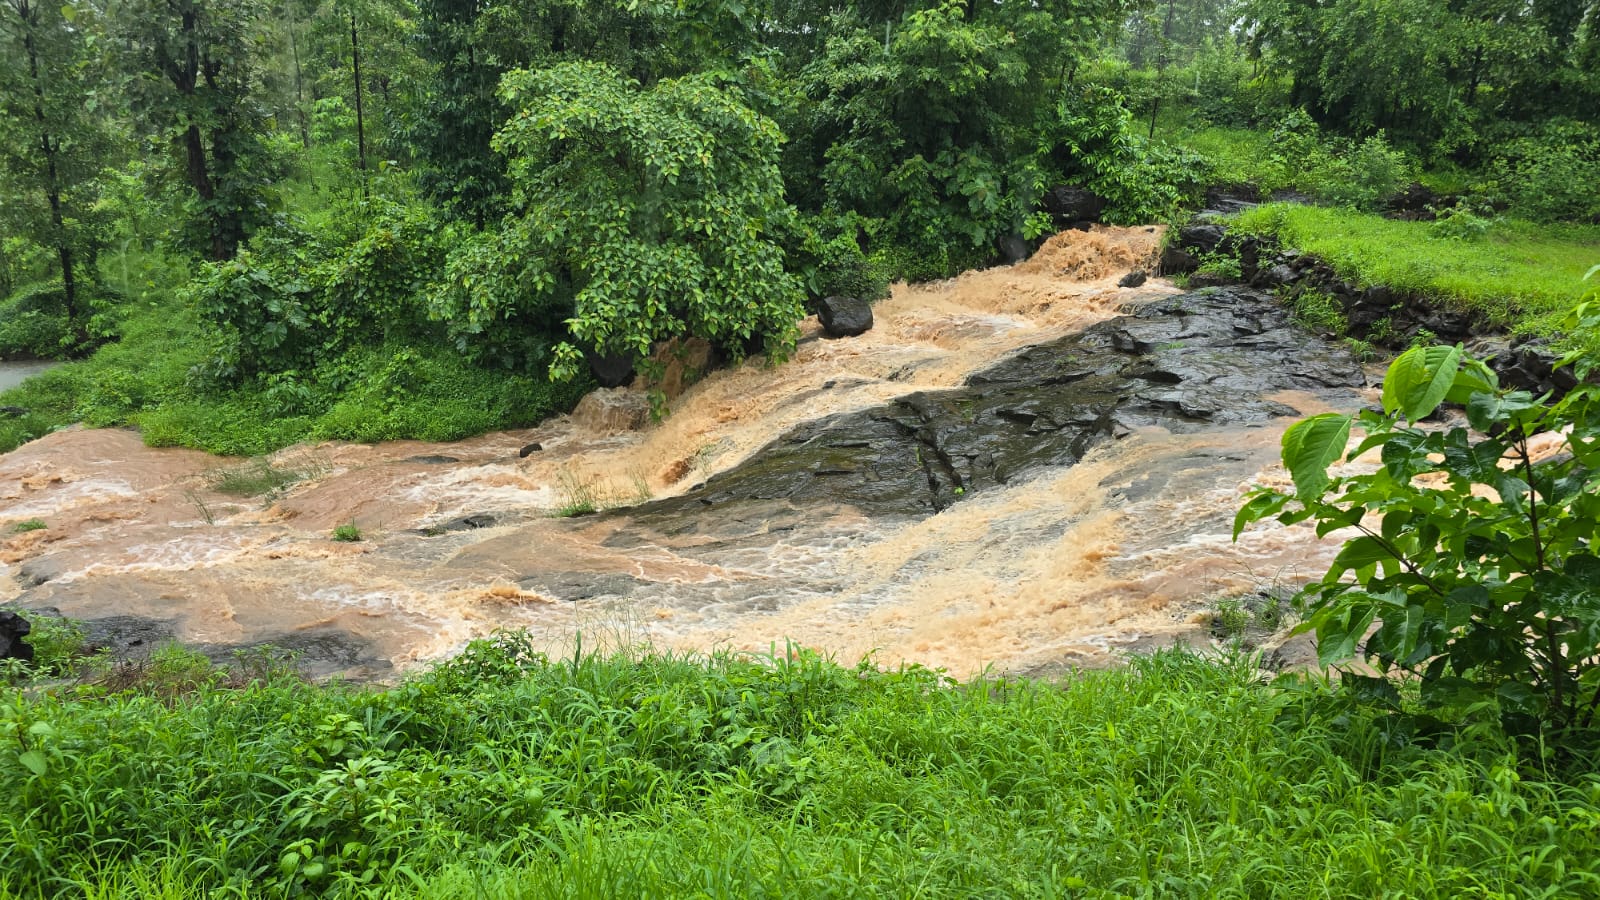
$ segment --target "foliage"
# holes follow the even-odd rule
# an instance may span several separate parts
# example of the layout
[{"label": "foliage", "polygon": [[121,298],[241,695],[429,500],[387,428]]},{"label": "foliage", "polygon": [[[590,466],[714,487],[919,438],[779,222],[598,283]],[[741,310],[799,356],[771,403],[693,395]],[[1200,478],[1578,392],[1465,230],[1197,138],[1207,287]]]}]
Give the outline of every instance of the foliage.
[{"label": "foliage", "polygon": [[[1498,714],[1514,732],[1592,730],[1600,692],[1600,560],[1593,553],[1600,528],[1600,388],[1584,382],[1560,399],[1500,387],[1493,371],[1458,348],[1432,346],[1409,349],[1390,365],[1383,389],[1383,413],[1321,414],[1296,424],[1284,435],[1284,459],[1296,486],[1292,495],[1264,487],[1252,493],[1236,519],[1235,534],[1252,522],[1274,516],[1284,524],[1314,520],[1321,535],[1349,528],[1360,534],[1348,540],[1324,577],[1307,588],[1303,596],[1324,663],[1345,660],[1359,652],[1383,674],[1418,682],[1425,707]],[[1328,465],[1380,449],[1382,465],[1376,472],[1329,477]],[[1469,424],[1430,429],[1419,424],[1447,400],[1465,405]],[[1347,673],[1347,684],[1399,702],[1394,684]],[[1594,368],[1583,355],[1567,359],[1583,382]],[[1352,425],[1359,423],[1366,436],[1346,454]],[[1539,436],[1553,436],[1557,453],[1535,448]],[[1589,313],[1578,326],[1600,328],[1600,317]]]},{"label": "foliage", "polygon": [[1580,770],[1565,784],[1542,773],[1492,732],[1453,752],[1392,744],[1368,714],[1342,708],[1315,682],[1287,695],[1266,688],[1248,660],[1212,661],[1172,652],[1059,683],[991,678],[960,686],[927,669],[844,668],[795,650],[763,659],[545,658],[530,637],[512,634],[473,644],[460,656],[384,689],[310,685],[271,666],[216,672],[192,653],[166,649],[129,677],[0,700],[0,772],[14,788],[0,798],[0,892],[25,895],[187,898],[231,890],[256,896],[396,897],[897,895],[913,884],[921,896],[1120,894],[1307,896],[1336,883],[1354,895],[1516,894],[1531,883],[1568,896],[1592,893],[1600,782]]},{"label": "foliage", "polygon": [[187,184],[185,245],[218,261],[231,259],[252,231],[264,223],[268,212],[268,186],[278,167],[267,140],[268,117],[261,101],[259,38],[268,10],[262,0],[134,0],[117,21],[130,70],[140,76],[130,79],[133,94],[147,126],[171,142],[173,171]]},{"label": "foliage", "polygon": [[363,540],[363,534],[354,521],[336,526],[331,535],[332,540],[339,542],[359,542]]},{"label": "foliage", "polygon": [[[62,287],[64,330],[68,336],[82,331],[89,311],[80,293],[83,283],[97,280],[92,263],[105,236],[94,210],[99,176],[109,146],[108,123],[97,106],[111,99],[103,66],[102,33],[93,7],[85,7],[80,19],[79,9],[60,0],[8,0],[0,5],[0,196],[0,233],[22,236],[55,255],[55,275]],[[38,339],[39,322],[30,328]]]},{"label": "foliage", "polygon": [[1430,223],[1394,221],[1355,211],[1284,204],[1267,204],[1239,215],[1232,226],[1242,232],[1273,237],[1285,246],[1307,252],[1331,264],[1341,277],[1365,286],[1382,285],[1471,310],[1487,322],[1520,332],[1554,335],[1582,291],[1581,279],[1600,242],[1600,230],[1590,228],[1537,226],[1507,218],[1481,240],[1463,241],[1437,235]]},{"label": "foliage", "polygon": [[32,518],[18,522],[11,526],[10,530],[14,533],[24,533],[39,530],[43,530],[48,527],[43,520],[36,518]]},{"label": "foliage", "polygon": [[1600,161],[1600,130],[1568,121],[1547,123],[1535,133],[1498,144],[1490,170],[1492,179],[1488,192],[1508,204],[1512,213],[1539,222],[1571,221],[1600,224]]},{"label": "foliage", "polygon": [[1292,79],[1291,103],[1305,106],[1324,122],[1345,133],[1360,136],[1381,129],[1444,153],[1475,150],[1483,122],[1536,122],[1555,115],[1575,114],[1593,123],[1600,87],[1592,57],[1596,39],[1591,11],[1585,26],[1584,3],[1463,4],[1434,0],[1249,0],[1242,9],[1253,51]]},{"label": "foliage", "polygon": [[696,76],[667,80],[645,88],[596,63],[575,63],[508,75],[502,93],[517,111],[494,140],[510,160],[518,210],[494,241],[466,244],[450,261],[448,286],[435,308],[470,349],[474,335],[564,316],[569,333],[552,351],[551,376],[565,382],[580,373],[583,349],[645,359],[654,342],[686,334],[703,337],[740,359],[754,345],[780,360],[792,346],[800,313],[800,285],[786,270],[775,232],[790,215],[776,163],[780,135],[772,121],[750,110],[718,76]]}]

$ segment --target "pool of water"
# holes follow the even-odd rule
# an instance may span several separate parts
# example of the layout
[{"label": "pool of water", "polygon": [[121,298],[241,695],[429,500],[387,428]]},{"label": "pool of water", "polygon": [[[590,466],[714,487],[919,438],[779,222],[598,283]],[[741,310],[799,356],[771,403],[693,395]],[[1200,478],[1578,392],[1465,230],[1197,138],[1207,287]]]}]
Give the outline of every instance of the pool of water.
[{"label": "pool of water", "polygon": [[33,361],[11,362],[0,361],[0,391],[7,390],[21,384],[26,379],[60,364],[53,361]]}]

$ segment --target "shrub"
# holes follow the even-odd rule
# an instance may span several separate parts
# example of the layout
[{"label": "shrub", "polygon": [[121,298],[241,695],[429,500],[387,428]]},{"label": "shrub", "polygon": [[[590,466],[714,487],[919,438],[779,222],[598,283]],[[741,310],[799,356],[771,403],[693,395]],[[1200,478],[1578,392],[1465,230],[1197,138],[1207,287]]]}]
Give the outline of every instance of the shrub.
[{"label": "shrub", "polygon": [[334,528],[331,536],[333,541],[342,542],[359,542],[363,540],[363,535],[358,526],[353,522],[339,525]]},{"label": "shrub", "polygon": [[[1585,382],[1560,400],[1500,387],[1492,370],[1454,346],[1409,349],[1391,364],[1383,388],[1383,413],[1320,414],[1294,425],[1283,437],[1283,460],[1295,482],[1292,494],[1265,487],[1254,491],[1236,517],[1235,534],[1254,521],[1274,516],[1283,523],[1314,521],[1320,533],[1355,529],[1325,576],[1302,594],[1324,663],[1340,662],[1360,653],[1383,674],[1417,682],[1424,706],[1457,714],[1496,711],[1507,726],[1521,733],[1593,728],[1600,703],[1600,418],[1600,388]],[[1465,404],[1469,425],[1426,430],[1417,424],[1447,401]],[[1382,465],[1376,472],[1329,477],[1329,464],[1380,449]],[[1346,672],[1345,683],[1395,705],[1399,695],[1393,682]],[[1536,435],[1557,435],[1564,453],[1537,458],[1531,442]],[[1566,360],[1581,381],[1591,375],[1595,364],[1576,354]],[[1600,317],[1580,306],[1581,330],[1600,328]],[[1365,440],[1347,453],[1348,436],[1358,422]]]}]

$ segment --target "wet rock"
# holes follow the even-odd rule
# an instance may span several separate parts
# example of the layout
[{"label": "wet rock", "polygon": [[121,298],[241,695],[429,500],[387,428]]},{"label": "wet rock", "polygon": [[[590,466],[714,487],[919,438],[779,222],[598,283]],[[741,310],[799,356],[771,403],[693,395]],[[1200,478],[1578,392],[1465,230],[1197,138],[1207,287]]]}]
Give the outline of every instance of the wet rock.
[{"label": "wet rock", "polygon": [[1108,203],[1107,199],[1089,190],[1080,187],[1063,185],[1050,189],[1041,200],[1041,206],[1062,227],[1073,224],[1098,222]]},{"label": "wet rock", "polygon": [[419,455],[408,457],[406,461],[409,462],[430,465],[443,465],[454,464],[460,462],[458,458],[445,455]]},{"label": "wet rock", "polygon": [[67,572],[68,568],[64,560],[54,555],[44,555],[22,563],[18,566],[16,579],[23,588],[36,587],[58,579]]},{"label": "wet rock", "polygon": [[644,427],[650,420],[650,405],[647,393],[624,388],[602,388],[590,392],[581,399],[571,415],[573,422],[584,428],[600,433],[619,433],[637,430]]},{"label": "wet rock", "polygon": [[1192,272],[1200,266],[1198,260],[1192,255],[1183,249],[1175,245],[1170,245],[1163,250],[1158,267],[1159,274],[1167,276],[1186,274]]},{"label": "wet rock", "polygon": [[1283,263],[1279,263],[1258,272],[1251,282],[1253,286],[1265,288],[1273,288],[1288,285],[1295,282],[1297,278],[1297,274],[1291,266]]},{"label": "wet rock", "polygon": [[538,442],[533,442],[523,446],[519,451],[518,458],[526,458],[532,454],[543,450],[542,444]]},{"label": "wet rock", "polygon": [[[732,522],[750,506],[749,530],[768,528],[782,510],[821,504],[846,505],[875,516],[916,517],[934,513],[982,490],[1079,460],[1095,445],[1133,428],[1156,424],[1180,432],[1216,425],[1265,422],[1297,412],[1264,396],[1284,389],[1344,392],[1363,383],[1360,367],[1342,346],[1325,342],[1290,323],[1286,309],[1271,296],[1241,287],[1175,297],[1052,343],[1029,348],[971,377],[962,389],[912,394],[883,406],[800,425],[736,467],[686,495],[636,507],[628,516],[666,534],[700,533],[705,521]],[[707,506],[718,510],[716,517],[704,517]]]},{"label": "wet rock", "polygon": [[110,653],[114,658],[128,658],[147,654],[156,647],[174,642],[177,634],[175,622],[168,620],[158,620],[136,616],[119,615],[83,621],[87,645],[92,648]]},{"label": "wet rock", "polygon": [[1202,272],[1198,271],[1189,276],[1187,286],[1191,289],[1197,289],[1209,287],[1218,287],[1238,283],[1239,279],[1217,272]]},{"label": "wet rock", "polygon": [[1224,226],[1216,224],[1195,224],[1185,226],[1180,229],[1177,244],[1184,249],[1196,255],[1209,254],[1215,252],[1227,233]]},{"label": "wet rock", "polygon": [[1136,288],[1145,284],[1148,279],[1148,273],[1142,269],[1130,272],[1118,281],[1118,286],[1125,288]]},{"label": "wet rock", "polygon": [[1032,254],[1032,249],[1026,239],[1021,234],[1013,233],[997,239],[996,249],[1002,261],[1007,264],[1014,264],[1025,260]]},{"label": "wet rock", "polygon": [[592,350],[585,350],[585,356],[590,368],[591,373],[599,385],[604,388],[616,388],[630,383],[634,375],[634,358],[629,354],[624,353],[602,354]]},{"label": "wet rock", "polygon": [[1391,218],[1409,221],[1434,221],[1437,217],[1436,210],[1454,206],[1459,198],[1440,195],[1421,183],[1414,182],[1388,200],[1385,205],[1386,214]]},{"label": "wet rock", "polygon": [[31,631],[31,625],[29,621],[16,613],[8,610],[0,610],[0,659],[18,659],[29,663],[34,659],[34,649],[24,639]]},{"label": "wet rock", "polygon": [[29,414],[30,410],[19,406],[0,406],[0,416],[21,417]]},{"label": "wet rock", "polygon": [[1322,668],[1319,658],[1314,635],[1309,632],[1289,637],[1265,654],[1262,663],[1263,667],[1273,672],[1298,671],[1314,671]]},{"label": "wet rock", "polygon": [[818,309],[818,316],[826,335],[835,338],[860,335],[873,327],[873,316],[870,304],[863,300],[841,296],[830,296],[819,302]]},{"label": "wet rock", "polygon": [[492,514],[483,513],[464,516],[449,520],[433,527],[439,532],[450,532],[481,529],[492,527],[497,524],[498,518]]}]

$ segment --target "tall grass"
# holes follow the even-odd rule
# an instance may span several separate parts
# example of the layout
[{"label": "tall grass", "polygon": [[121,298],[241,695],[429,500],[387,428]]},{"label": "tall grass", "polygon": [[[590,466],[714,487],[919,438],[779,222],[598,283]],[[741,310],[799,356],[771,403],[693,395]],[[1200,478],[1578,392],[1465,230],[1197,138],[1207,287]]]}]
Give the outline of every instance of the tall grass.
[{"label": "tall grass", "polygon": [[[1056,683],[992,679],[956,686],[932,671],[844,668],[812,656],[547,660],[508,635],[390,689],[316,686],[268,669],[255,682],[200,678],[181,659],[165,664],[184,689],[162,689],[160,673],[130,689],[10,695],[0,713],[0,895],[53,897],[348,896],[396,897],[1125,896],[1600,896],[1600,777],[1549,780],[1488,733],[1449,752],[1388,741],[1379,724],[1332,704],[1325,686],[1282,692],[1265,686],[1251,664],[1168,653]],[[18,762],[23,746],[46,755],[43,775]]]},{"label": "tall grass", "polygon": [[1235,227],[1247,232],[1272,236],[1286,245],[1315,255],[1330,263],[1341,276],[1366,285],[1380,285],[1427,295],[1478,313],[1497,324],[1523,332],[1554,335],[1564,316],[1587,290],[1582,276],[1600,260],[1600,227],[1538,225],[1511,220],[1498,221],[1481,239],[1465,240],[1441,237],[1430,223],[1397,221],[1346,209],[1268,203],[1239,215]]}]

